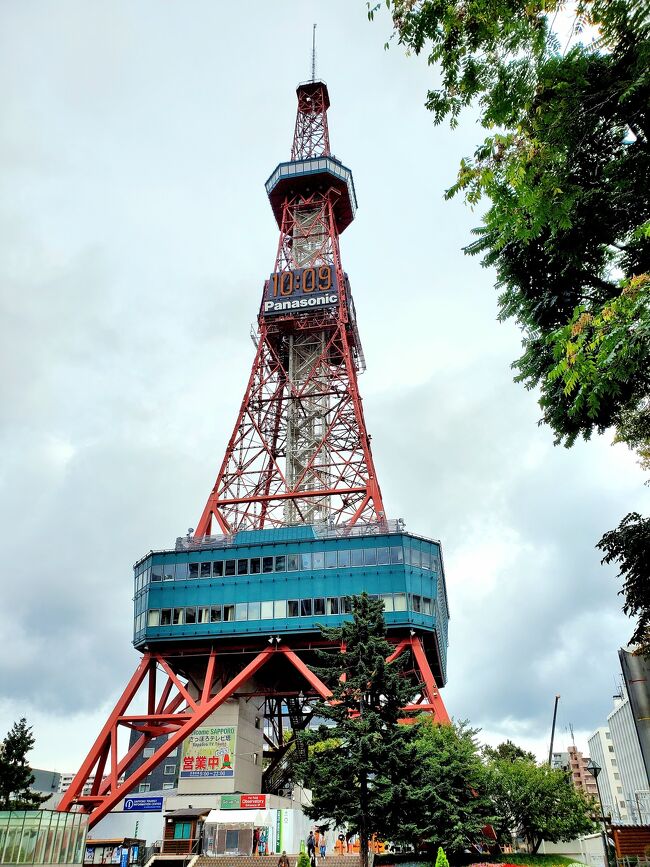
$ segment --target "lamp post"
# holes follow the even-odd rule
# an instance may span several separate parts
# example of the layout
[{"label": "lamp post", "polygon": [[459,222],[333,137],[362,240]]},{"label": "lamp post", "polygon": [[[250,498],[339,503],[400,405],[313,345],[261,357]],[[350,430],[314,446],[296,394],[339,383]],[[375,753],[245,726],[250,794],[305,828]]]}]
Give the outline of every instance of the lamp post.
[{"label": "lamp post", "polygon": [[592,758],[586,766],[586,770],[595,778],[598,796],[598,800],[600,805],[600,816],[603,827],[602,831],[606,865],[609,865],[610,853],[605,822],[604,810],[598,782],[598,777],[602,769]]}]

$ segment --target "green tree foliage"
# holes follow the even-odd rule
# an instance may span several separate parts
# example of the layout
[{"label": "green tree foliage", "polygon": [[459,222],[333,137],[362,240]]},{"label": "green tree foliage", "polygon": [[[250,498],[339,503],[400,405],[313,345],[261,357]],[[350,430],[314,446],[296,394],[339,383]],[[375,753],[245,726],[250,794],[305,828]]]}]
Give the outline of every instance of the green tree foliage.
[{"label": "green tree foliage", "polygon": [[466,722],[443,726],[435,724],[429,717],[418,721],[416,763],[413,773],[407,817],[402,826],[399,841],[416,845],[423,842],[437,844],[454,854],[460,854],[473,844],[483,841],[483,828],[494,821],[495,815],[489,795],[487,775],[476,739],[477,730],[470,728]]},{"label": "green tree foliage", "polygon": [[488,745],[484,746],[482,752],[485,759],[489,761],[501,759],[513,762],[518,759],[523,759],[528,761],[535,762],[535,757],[532,752],[526,751],[514,744],[511,740],[507,740],[496,747],[492,747]]},{"label": "green tree foliage", "polygon": [[[472,104],[488,134],[471,156],[462,160],[458,176],[446,195],[463,194],[470,206],[486,200],[488,205],[474,242],[465,249],[496,269],[500,319],[515,319],[522,331],[523,355],[513,363],[518,381],[539,390],[542,419],[554,431],[556,443],[571,444],[614,426],[617,438],[637,451],[647,467],[650,463],[650,19],[645,0],[580,0],[573,6],[562,0],[387,0],[397,40],[411,52],[424,54],[440,73],[439,86],[429,91],[426,102],[437,124],[446,119],[454,126],[462,109]],[[560,41],[553,29],[557,16],[572,16],[571,34]],[[578,38],[586,26],[597,38]],[[371,19],[380,6],[368,4]]]},{"label": "green tree foliage", "polygon": [[621,593],[625,596],[624,613],[638,618],[636,629],[631,639],[632,643],[637,644],[642,652],[650,655],[650,518],[643,518],[636,512],[627,515],[616,530],[608,531],[597,545],[605,554],[603,562],[619,564],[619,577],[625,579]]},{"label": "green tree foliage", "polygon": [[502,840],[509,834],[516,834],[526,839],[531,853],[536,853],[542,840],[552,842],[567,841],[594,830],[596,826],[592,818],[597,811],[594,801],[575,788],[566,772],[520,758],[513,761],[509,759],[495,759],[488,764],[489,787],[495,810],[499,818],[497,831]]},{"label": "green tree foliage", "polygon": [[449,862],[443,848],[439,846],[437,853],[435,867],[449,867]]},{"label": "green tree foliage", "polygon": [[330,742],[331,748],[308,749],[307,759],[295,766],[296,778],[312,790],[312,807],[305,810],[318,824],[342,825],[359,834],[362,865],[367,867],[369,838],[374,833],[397,839],[399,829],[406,819],[416,755],[416,728],[399,724],[401,708],[414,698],[414,687],[401,673],[399,661],[387,664],[386,660],[393,650],[387,639],[382,603],[364,594],[353,599],[352,608],[353,618],[337,628],[323,629],[324,634],[342,650],[321,653],[321,665],[316,671],[332,692],[332,703],[322,702],[316,706],[316,713],[332,723],[299,735],[309,747],[319,742]]},{"label": "green tree foliage", "polygon": [[34,783],[34,778],[27,760],[27,755],[34,745],[34,739],[31,727],[27,727],[26,718],[22,718],[14,724],[0,745],[0,810],[30,810],[37,809],[48,798],[31,791],[30,786]]}]

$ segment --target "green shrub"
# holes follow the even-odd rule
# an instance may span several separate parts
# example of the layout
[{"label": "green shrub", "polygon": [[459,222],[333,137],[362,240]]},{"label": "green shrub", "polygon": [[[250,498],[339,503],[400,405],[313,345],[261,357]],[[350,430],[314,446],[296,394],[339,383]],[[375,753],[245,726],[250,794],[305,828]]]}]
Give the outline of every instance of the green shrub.
[{"label": "green shrub", "polygon": [[438,850],[435,865],[435,867],[449,867],[449,862],[445,853],[442,847],[439,847]]}]

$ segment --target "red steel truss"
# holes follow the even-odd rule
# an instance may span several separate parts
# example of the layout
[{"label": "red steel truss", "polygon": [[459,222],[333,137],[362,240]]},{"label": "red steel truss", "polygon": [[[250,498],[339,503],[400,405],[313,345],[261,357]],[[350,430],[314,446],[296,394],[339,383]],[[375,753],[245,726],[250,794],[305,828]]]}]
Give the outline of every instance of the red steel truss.
[{"label": "red steel truss", "polygon": [[[218,651],[196,651],[194,680],[200,684],[198,689],[179,677],[172,669],[169,655],[164,652],[146,651],[137,668],[57,809],[65,812],[76,804],[89,814],[89,827],[93,826],[123,798],[134,790],[147,774],[175,749],[220,706],[230,698],[261,696],[267,701],[288,702],[297,693],[271,689],[254,692],[241,692],[247,681],[271,660],[280,656],[299,674],[304,685],[300,692],[306,701],[315,698],[328,699],[331,694],[327,687],[300,657],[305,648],[296,643],[293,648],[283,642],[272,646],[265,645],[252,652],[238,655],[240,670],[232,671],[232,648],[226,654],[229,662],[220,669]],[[415,678],[418,699],[404,708],[406,713],[430,712],[438,723],[448,723],[449,719],[420,640],[416,635],[396,640],[396,648],[386,660],[390,662],[410,651],[411,666],[403,675]],[[168,734],[167,740],[133,772],[129,770],[131,763],[151,739]],[[120,733],[126,730],[140,731],[140,738],[122,756],[119,749]],[[266,738],[275,753],[287,751],[280,732],[277,745]],[[84,787],[91,778],[93,782],[89,795],[82,795]]]},{"label": "red steel truss", "polygon": [[[194,533],[198,537],[241,530],[323,521],[338,525],[382,521],[385,516],[356,378],[362,364],[362,355],[348,283],[341,264],[336,209],[341,192],[334,186],[313,191],[303,184],[296,192],[286,194],[281,206],[280,235],[274,271],[281,275],[291,270],[327,265],[335,270],[339,299],[336,309],[292,314],[266,319],[261,311],[258,321],[257,350],[238,416],[218,476]],[[310,82],[298,87],[298,109],[291,160],[319,157],[330,153],[326,113],[330,101],[323,82]]]}]

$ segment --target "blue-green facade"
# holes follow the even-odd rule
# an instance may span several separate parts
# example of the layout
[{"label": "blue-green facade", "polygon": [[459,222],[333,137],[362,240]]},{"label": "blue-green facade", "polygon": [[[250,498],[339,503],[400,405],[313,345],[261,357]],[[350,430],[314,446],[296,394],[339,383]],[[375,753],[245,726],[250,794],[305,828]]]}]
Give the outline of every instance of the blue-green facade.
[{"label": "blue-green facade", "polygon": [[175,550],[151,552],[135,565],[135,647],[155,647],[156,643],[185,642],[200,638],[319,633],[319,624],[337,626],[350,614],[350,597],[365,591],[384,600],[386,622],[390,630],[416,629],[437,659],[437,668],[443,684],[446,679],[447,633],[448,611],[440,543],[402,531],[347,535],[332,531],[318,532],[312,525],[268,530],[241,532],[232,537],[214,538],[198,546],[191,540],[179,540]]}]

